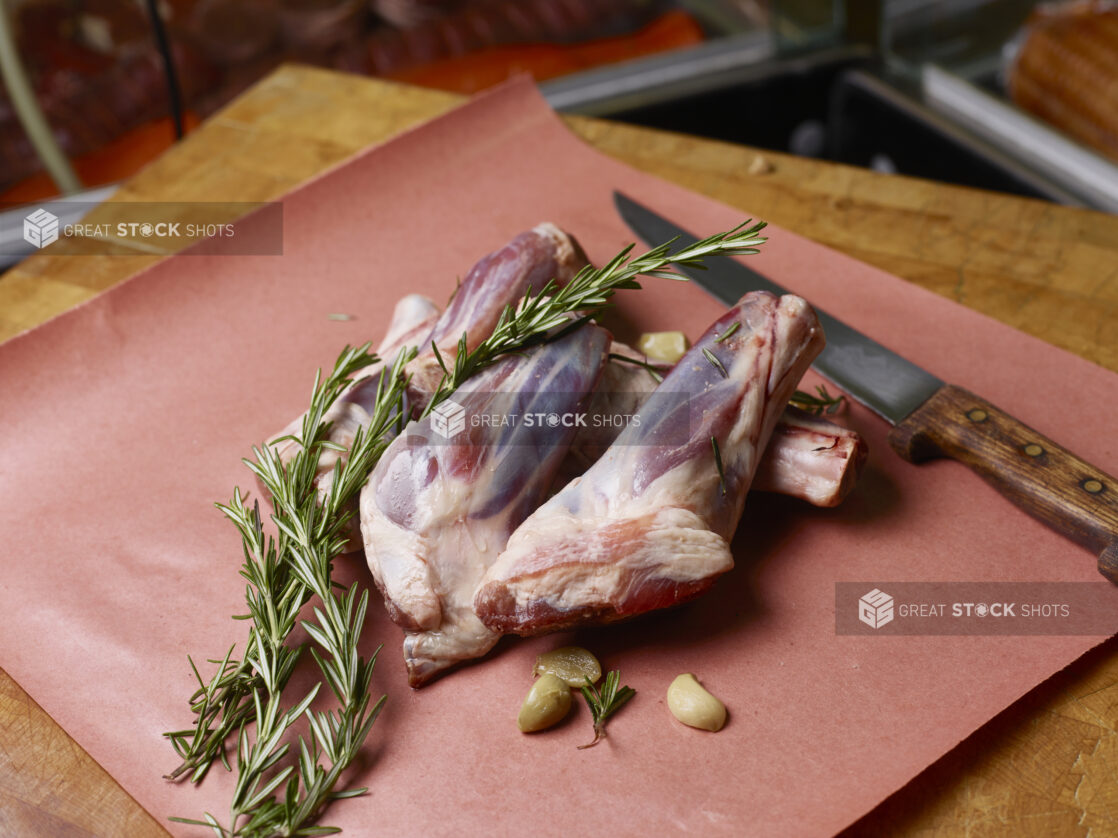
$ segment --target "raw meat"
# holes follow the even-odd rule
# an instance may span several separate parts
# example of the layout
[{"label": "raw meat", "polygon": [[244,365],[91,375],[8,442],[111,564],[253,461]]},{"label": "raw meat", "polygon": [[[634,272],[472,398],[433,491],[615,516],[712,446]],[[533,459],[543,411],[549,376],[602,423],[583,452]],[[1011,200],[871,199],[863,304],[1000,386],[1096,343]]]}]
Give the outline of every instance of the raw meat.
[{"label": "raw meat", "polygon": [[[409,631],[403,647],[411,685],[418,686],[452,664],[486,654],[501,635],[482,624],[473,611],[473,596],[487,569],[503,549],[511,532],[543,501],[576,430],[562,419],[583,412],[606,359],[610,335],[596,326],[586,325],[555,341],[533,349],[526,356],[512,355],[470,379],[431,415],[411,423],[384,454],[361,495],[361,523],[368,565],[394,621]],[[455,433],[454,418],[465,420],[465,428]]]},{"label": "raw meat", "polygon": [[[764,451],[751,487],[753,491],[773,492],[798,498],[819,507],[837,506],[852,491],[867,455],[867,446],[858,433],[789,405],[782,414]],[[587,426],[579,430],[561,472],[568,481],[582,473],[600,457],[620,434],[629,417],[637,414],[657,385],[656,378],[640,364],[648,363],[642,353],[616,340],[610,347],[610,355],[628,359],[611,358],[600,379],[589,407]],[[662,377],[670,370],[669,365],[655,365]]]},{"label": "raw meat", "polygon": [[551,278],[563,285],[588,263],[585,254],[575,239],[551,223],[543,223],[515,238],[506,246],[482,258],[470,271],[457,289],[446,310],[435,325],[426,345],[421,347],[421,354],[408,365],[407,371],[411,378],[409,394],[414,405],[422,409],[443,376],[442,369],[429,348],[430,343],[437,345],[446,363],[450,365],[457,354],[460,339],[466,334],[465,349],[470,352],[491,335],[504,308],[517,303],[529,290],[539,291]]},{"label": "raw meat", "polygon": [[[646,404],[640,425],[630,424],[601,459],[522,523],[485,577],[474,601],[476,614],[493,631],[534,634],[588,622],[609,622],[680,603],[700,595],[734,565],[728,542],[736,527],[762,450],[799,379],[823,346],[823,334],[813,311],[802,298],[753,291],[713,325],[665,379]],[[714,439],[722,462],[718,467]]]}]

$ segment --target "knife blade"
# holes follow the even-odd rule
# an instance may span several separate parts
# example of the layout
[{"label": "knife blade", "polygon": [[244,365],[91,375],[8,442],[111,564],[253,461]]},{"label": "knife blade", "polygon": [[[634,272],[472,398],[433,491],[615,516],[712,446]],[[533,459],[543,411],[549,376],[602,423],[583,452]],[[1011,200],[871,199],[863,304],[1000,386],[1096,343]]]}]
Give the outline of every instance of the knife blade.
[{"label": "knife blade", "polygon": [[[816,307],[828,343],[813,366],[835,385],[893,425],[887,440],[896,453],[914,464],[938,457],[950,457],[968,466],[1020,508],[1068,538],[1098,554],[1098,571],[1112,582],[1118,582],[1118,481],[982,398],[942,380]],[[755,270],[729,256],[715,255],[705,258],[705,270],[677,264],[673,267],[725,304],[733,306],[746,292],[763,289],[779,296],[789,292]],[[614,192],[615,205],[623,221],[651,246],[675,239],[680,248],[694,244],[699,238],[619,192]]]}]

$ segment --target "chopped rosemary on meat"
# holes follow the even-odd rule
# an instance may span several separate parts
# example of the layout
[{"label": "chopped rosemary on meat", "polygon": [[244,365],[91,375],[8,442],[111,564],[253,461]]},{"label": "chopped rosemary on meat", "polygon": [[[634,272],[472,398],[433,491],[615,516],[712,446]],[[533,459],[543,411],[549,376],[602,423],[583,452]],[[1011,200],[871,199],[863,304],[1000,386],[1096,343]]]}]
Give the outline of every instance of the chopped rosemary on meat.
[{"label": "chopped rosemary on meat", "polygon": [[724,496],[727,492],[725,477],[724,467],[719,446],[716,438],[712,435],[710,439],[716,467],[719,476],[721,492]]},{"label": "chopped rosemary on meat", "polygon": [[714,340],[715,343],[719,343],[723,342],[737,332],[741,325],[740,321],[735,321],[729,328]]},{"label": "chopped rosemary on meat", "polygon": [[708,349],[704,348],[703,347],[702,352],[707,361],[718,370],[723,378],[728,378],[728,373],[721,361]]}]

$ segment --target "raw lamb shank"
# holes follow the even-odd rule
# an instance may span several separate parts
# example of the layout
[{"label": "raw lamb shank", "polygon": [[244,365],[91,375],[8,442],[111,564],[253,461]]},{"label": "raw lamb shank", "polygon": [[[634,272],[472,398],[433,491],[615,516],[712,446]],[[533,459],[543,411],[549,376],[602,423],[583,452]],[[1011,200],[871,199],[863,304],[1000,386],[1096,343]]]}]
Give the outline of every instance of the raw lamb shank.
[{"label": "raw lamb shank", "polygon": [[465,335],[465,350],[472,351],[491,335],[504,308],[508,305],[515,306],[529,290],[538,291],[553,278],[561,287],[589,262],[578,242],[553,224],[543,223],[515,238],[506,246],[482,258],[470,271],[459,287],[416,358],[406,368],[410,376],[409,395],[414,405],[423,408],[442,377],[442,369],[430,348],[431,343],[436,344],[448,366],[456,356],[461,338]]},{"label": "raw lamb shank", "polygon": [[[763,453],[750,490],[776,493],[794,497],[819,507],[836,507],[853,489],[868,453],[864,439],[854,431],[789,405],[783,412]],[[568,481],[581,474],[603,455],[624,428],[624,418],[638,413],[657,386],[657,380],[646,367],[650,362],[640,352],[621,342],[614,341],[610,349],[610,358],[591,399],[587,426],[579,430],[561,473]],[[670,372],[670,365],[654,365],[662,376]]]},{"label": "raw lamb shank", "polygon": [[[408,631],[403,650],[411,684],[417,687],[452,664],[486,654],[501,634],[484,626],[473,611],[473,597],[486,571],[504,548],[510,534],[544,499],[576,430],[562,419],[582,412],[604,365],[610,340],[606,330],[587,324],[524,355],[512,355],[470,379],[448,401],[467,423],[464,429],[445,439],[454,428],[434,426],[432,415],[411,423],[384,453],[361,495],[360,516],[367,561],[393,620]],[[487,424],[474,423],[487,416]]]},{"label": "raw lamb shank", "polygon": [[631,422],[600,460],[526,519],[510,538],[507,547],[486,574],[473,603],[478,617],[493,631],[529,635],[589,622],[606,622],[681,603],[701,594],[734,565],[729,545],[762,452],[799,379],[822,348],[824,337],[815,314],[802,298],[753,291],[716,322],[677,365],[645,405],[639,425]]}]

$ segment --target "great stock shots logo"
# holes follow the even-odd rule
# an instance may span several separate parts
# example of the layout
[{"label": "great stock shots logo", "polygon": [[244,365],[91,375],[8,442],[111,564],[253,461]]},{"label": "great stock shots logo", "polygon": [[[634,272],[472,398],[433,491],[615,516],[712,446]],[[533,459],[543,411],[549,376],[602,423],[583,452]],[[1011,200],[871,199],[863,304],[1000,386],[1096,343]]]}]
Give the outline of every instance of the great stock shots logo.
[{"label": "great stock shots logo", "polygon": [[859,620],[874,629],[885,625],[894,619],[894,598],[879,589],[875,588],[858,599],[858,612]]},{"label": "great stock shots logo", "polygon": [[[658,394],[595,391],[592,399],[584,392],[566,392],[525,388],[513,390],[463,391],[433,407],[424,421],[407,433],[410,445],[447,445],[480,450],[491,446],[501,450],[516,446],[529,446],[541,452],[550,450],[555,446],[570,446],[577,434],[583,455],[594,459],[612,445],[637,446],[677,446],[687,443],[691,433],[690,407],[687,393],[673,392]],[[645,409],[649,415],[668,418],[657,422],[645,421]],[[470,456],[483,456],[477,451]]]},{"label": "great stock shots logo", "polygon": [[434,408],[431,413],[431,427],[432,431],[445,439],[451,439],[466,428],[466,416],[464,407],[452,400],[448,399]]},{"label": "great stock shots logo", "polygon": [[0,204],[0,264],[10,263],[4,256],[26,257],[31,248],[41,249],[53,244],[53,251],[67,255],[103,255],[107,253],[135,254],[139,252],[154,254],[182,253],[186,255],[283,255],[283,204],[276,202],[104,202],[59,200],[43,202],[36,206]]},{"label": "great stock shots logo", "polygon": [[1108,636],[1118,632],[1118,586],[1099,580],[1079,582],[1035,582],[1013,581],[991,582],[936,582],[868,581],[835,583],[835,628],[837,634],[885,637],[901,635],[1080,635]]},{"label": "great stock shots logo", "polygon": [[23,239],[30,244],[40,249],[49,245],[58,240],[59,236],[59,218],[45,209],[40,208],[25,216],[23,226]]}]

